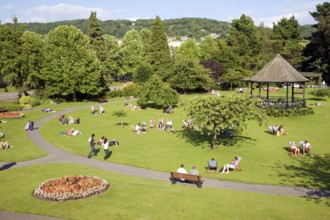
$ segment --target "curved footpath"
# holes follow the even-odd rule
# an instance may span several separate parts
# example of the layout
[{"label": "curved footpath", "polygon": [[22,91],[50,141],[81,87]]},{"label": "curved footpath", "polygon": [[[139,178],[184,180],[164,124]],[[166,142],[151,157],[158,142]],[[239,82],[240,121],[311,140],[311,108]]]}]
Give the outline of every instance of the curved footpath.
[{"label": "curved footpath", "polygon": [[[106,161],[96,160],[66,152],[56,147],[42,138],[38,130],[28,132],[28,137],[38,146],[47,152],[48,152],[48,156],[41,158],[28,161],[4,163],[0,163],[0,171],[14,167],[18,167],[27,166],[35,164],[58,163],[76,163],[81,164],[99,169],[115,172],[128,175],[159,180],[171,182],[169,181],[170,176],[169,172],[163,172],[125,165],[117,164]],[[294,187],[280,186],[256,184],[252,184],[224,181],[213,179],[204,178],[205,180],[203,187],[210,187],[244,191],[271,194],[306,197],[311,198],[330,198],[330,190],[317,189],[313,189]],[[41,216],[0,211],[0,219],[37,219],[50,220],[55,218]],[[58,113],[50,115],[36,122],[35,125],[39,127],[46,122],[54,118],[58,117],[59,114],[66,114],[70,112],[90,107],[88,106],[84,106],[82,107],[70,108]],[[108,104],[127,101],[126,100],[121,100],[108,103]]]}]

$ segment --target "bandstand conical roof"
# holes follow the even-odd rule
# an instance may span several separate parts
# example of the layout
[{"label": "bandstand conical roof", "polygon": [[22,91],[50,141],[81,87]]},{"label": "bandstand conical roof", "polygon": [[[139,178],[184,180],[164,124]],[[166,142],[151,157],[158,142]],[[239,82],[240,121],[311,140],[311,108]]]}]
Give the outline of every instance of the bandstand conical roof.
[{"label": "bandstand conical roof", "polygon": [[294,68],[279,54],[277,54],[275,58],[268,63],[255,75],[249,79],[249,81],[253,82],[268,83],[266,82],[273,83],[298,83],[310,81],[306,78]]}]

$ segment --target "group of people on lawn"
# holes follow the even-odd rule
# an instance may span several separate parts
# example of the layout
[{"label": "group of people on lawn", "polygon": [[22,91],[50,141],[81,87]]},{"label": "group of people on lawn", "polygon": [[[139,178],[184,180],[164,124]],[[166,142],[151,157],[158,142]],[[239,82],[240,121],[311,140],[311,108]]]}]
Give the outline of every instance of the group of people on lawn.
[{"label": "group of people on lawn", "polygon": [[286,136],[289,134],[284,131],[284,126],[283,124],[279,125],[279,126],[275,124],[274,126],[269,126],[269,130],[273,135],[280,136]]},{"label": "group of people on lawn", "polygon": [[[232,162],[224,165],[221,170],[222,175],[224,173],[228,174],[230,169],[235,170],[239,165],[239,163],[241,159],[241,157],[235,156]],[[214,170],[216,174],[219,171],[218,162],[213,158],[209,160],[207,164],[207,170]],[[189,172],[189,174],[194,175],[199,175],[199,173],[196,166],[194,165],[193,165]],[[181,164],[181,165],[177,170],[176,172],[179,173],[188,174],[187,170],[184,168],[184,164]]]},{"label": "group of people on lawn", "polygon": [[78,116],[77,119],[75,119],[71,116],[68,116],[68,118],[65,117],[65,115],[59,115],[58,120],[59,120],[61,124],[80,124],[81,122],[81,120]]},{"label": "group of people on lawn", "polygon": [[88,141],[90,145],[91,150],[89,154],[88,153],[88,158],[91,158],[92,155],[97,156],[97,152],[95,148],[95,144],[96,144],[101,147],[103,147],[105,155],[103,156],[104,160],[108,159],[110,156],[110,154],[109,147],[116,146],[120,145],[119,144],[119,141],[115,140],[109,141],[108,140],[105,136],[102,136],[98,142],[95,142],[95,134],[91,134],[91,136],[88,140]]},{"label": "group of people on lawn", "polygon": [[310,157],[312,152],[311,149],[311,144],[307,141],[309,140],[303,140],[305,141],[300,141],[300,147],[297,147],[294,141],[290,141],[289,143],[290,149],[290,154],[294,156],[298,156],[300,155],[300,151],[304,152],[302,153],[304,154],[308,154]]},{"label": "group of people on lawn", "polygon": [[95,109],[94,106],[91,106],[90,109],[91,114],[93,114],[93,115],[98,113],[101,114],[105,114],[105,110],[103,106],[101,104],[99,107],[99,110]]},{"label": "group of people on lawn", "polygon": [[[301,150],[303,154],[307,154],[311,156],[311,145],[308,140],[303,140],[305,141],[300,141],[300,146],[298,147],[294,141],[290,141],[289,144],[289,150],[291,155],[296,156],[300,155]],[[277,136],[285,136],[289,134],[284,131],[284,126],[282,123],[280,126],[276,125],[272,126],[269,126],[269,132]]]},{"label": "group of people on lawn", "polygon": [[[172,119],[167,119],[167,121],[164,125],[164,120],[161,116],[158,122],[158,128],[165,131],[174,131],[173,128],[173,124]],[[133,131],[137,133],[138,134],[145,132],[148,130],[146,122],[140,122],[139,124],[138,122]],[[152,129],[155,127],[155,120],[153,119],[152,118],[149,122],[149,128]]]}]

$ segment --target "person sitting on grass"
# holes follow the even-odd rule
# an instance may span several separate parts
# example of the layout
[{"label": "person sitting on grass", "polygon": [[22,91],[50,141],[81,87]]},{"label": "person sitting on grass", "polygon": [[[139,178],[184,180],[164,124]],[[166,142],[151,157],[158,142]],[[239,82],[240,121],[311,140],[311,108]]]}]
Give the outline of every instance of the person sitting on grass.
[{"label": "person sitting on grass", "polygon": [[229,173],[229,169],[235,169],[239,162],[238,158],[236,155],[233,160],[230,164],[225,164],[222,169],[222,172],[220,173],[224,173],[228,174]]},{"label": "person sitting on grass", "polygon": [[78,116],[77,118],[74,122],[74,124],[80,124],[80,118]]},{"label": "person sitting on grass", "polygon": [[73,117],[71,116],[69,116],[68,119],[68,124],[74,124],[75,121]]}]

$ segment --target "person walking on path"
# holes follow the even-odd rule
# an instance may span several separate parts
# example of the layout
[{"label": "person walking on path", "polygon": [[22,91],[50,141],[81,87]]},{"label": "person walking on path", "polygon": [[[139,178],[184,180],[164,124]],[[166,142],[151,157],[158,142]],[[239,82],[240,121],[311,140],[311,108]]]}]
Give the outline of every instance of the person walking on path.
[{"label": "person walking on path", "polygon": [[94,154],[94,156],[97,156],[97,153],[95,149],[95,138],[94,140],[95,134],[92,134],[88,141],[90,145],[91,149],[90,154],[89,152],[88,158],[91,158],[92,154]]},{"label": "person walking on path", "polygon": [[104,140],[104,146],[103,144],[104,149],[105,157],[104,155],[104,160],[106,160],[109,156],[109,143],[106,137]]}]

